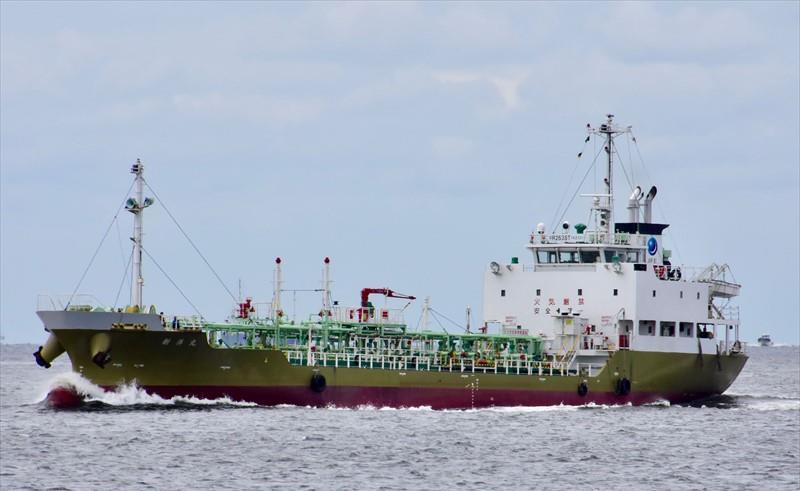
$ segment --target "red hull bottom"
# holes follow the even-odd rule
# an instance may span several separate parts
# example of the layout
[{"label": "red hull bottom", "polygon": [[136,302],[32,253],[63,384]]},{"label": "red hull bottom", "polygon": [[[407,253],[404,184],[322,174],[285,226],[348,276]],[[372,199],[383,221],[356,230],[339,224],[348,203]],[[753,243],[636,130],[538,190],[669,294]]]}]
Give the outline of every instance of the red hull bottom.
[{"label": "red hull bottom", "polygon": [[46,401],[48,405],[54,408],[63,409],[75,408],[84,404],[84,397],[76,392],[74,388],[70,387],[58,387],[51,390],[46,397]]},{"label": "red hull bottom", "polygon": [[589,393],[583,397],[574,392],[528,391],[493,389],[482,389],[473,391],[466,389],[371,387],[328,387],[321,393],[317,393],[306,387],[244,387],[198,386],[194,387],[178,386],[149,386],[143,388],[149,393],[168,399],[176,396],[193,397],[212,400],[226,397],[235,401],[249,402],[265,406],[288,405],[320,407],[332,406],[339,407],[357,407],[364,406],[401,408],[406,407],[429,407],[433,409],[465,409],[490,407],[527,406],[584,405],[592,403],[600,405],[621,405],[628,404],[639,405],[663,401],[678,403],[706,398],[714,394],[695,394],[631,393],[622,397],[612,392]]}]

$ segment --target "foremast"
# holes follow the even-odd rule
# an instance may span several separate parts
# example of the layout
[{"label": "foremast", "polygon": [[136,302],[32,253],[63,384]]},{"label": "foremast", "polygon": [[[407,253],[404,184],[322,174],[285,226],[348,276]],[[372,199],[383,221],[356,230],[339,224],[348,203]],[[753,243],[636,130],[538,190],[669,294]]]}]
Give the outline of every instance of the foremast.
[{"label": "foremast", "polygon": [[153,204],[153,198],[144,198],[144,180],[143,176],[144,166],[138,158],[136,162],[131,168],[131,173],[135,175],[134,187],[135,189],[135,197],[130,198],[126,201],[125,208],[134,215],[134,234],[132,238],[133,244],[133,263],[131,289],[131,306],[135,306],[139,311],[143,310],[143,288],[144,282],[142,270],[142,257],[143,249],[142,245],[143,231],[143,210]]}]

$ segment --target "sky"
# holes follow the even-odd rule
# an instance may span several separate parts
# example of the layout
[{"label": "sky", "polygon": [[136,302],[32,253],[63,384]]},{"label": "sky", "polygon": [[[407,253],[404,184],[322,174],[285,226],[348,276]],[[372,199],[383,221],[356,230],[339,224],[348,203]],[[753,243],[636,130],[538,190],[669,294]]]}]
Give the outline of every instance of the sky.
[{"label": "sky", "polygon": [[[35,313],[38,296],[71,294],[108,227],[109,233],[79,289],[107,304],[126,304],[130,292],[124,281],[133,219],[123,211],[112,221],[131,183],[130,164],[141,157],[147,181],[161,198],[145,215],[145,249],[191,301],[190,305],[151,261],[145,259],[145,302],[167,312],[192,314],[194,305],[208,319],[224,319],[234,302],[163,211],[169,209],[236,297],[239,286],[258,301],[269,301],[274,258],[282,256],[286,289],[319,289],[323,257],[332,258],[333,299],[354,306],[362,287],[385,287],[430,300],[434,309],[459,322],[469,304],[480,321],[483,273],[489,261],[531,260],[524,245],[537,222],[552,223],[575,168],[580,176],[591,160],[576,161],[589,122],[597,126],[608,112],[636,133],[641,160],[634,149],[629,160],[644,165],[632,175],[643,188],[658,185],[655,218],[671,224],[665,245],[679,264],[698,267],[727,262],[741,285],[741,336],[748,341],[769,332],[777,342],[800,344],[800,231],[800,6],[797,2],[443,3],[4,2],[0,3],[0,333],[6,343],[44,341],[45,333]],[[301,292],[283,297],[289,314],[299,317],[319,309],[318,293]],[[589,204],[579,198],[564,216],[571,222],[585,221]],[[405,312],[412,327],[419,319],[420,301]],[[593,173],[582,191],[590,193],[598,182]],[[619,197],[629,195],[629,185],[620,179]]]}]

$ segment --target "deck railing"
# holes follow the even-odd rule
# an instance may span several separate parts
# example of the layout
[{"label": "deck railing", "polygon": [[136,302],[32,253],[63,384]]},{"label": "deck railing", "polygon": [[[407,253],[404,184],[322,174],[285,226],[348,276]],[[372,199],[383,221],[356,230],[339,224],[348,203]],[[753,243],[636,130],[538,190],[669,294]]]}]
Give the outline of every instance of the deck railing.
[{"label": "deck railing", "polygon": [[338,306],[333,308],[331,315],[332,320],[342,323],[350,324],[355,323],[361,323],[385,325],[397,325],[404,324],[404,309],[392,309],[376,307],[372,308],[348,307],[342,307]]},{"label": "deck railing", "polygon": [[593,378],[603,369],[604,365],[585,363],[576,363],[572,366],[565,362],[553,360],[527,360],[519,358],[506,358],[491,360],[475,360],[471,358],[450,357],[446,353],[413,355],[409,354],[399,355],[362,352],[358,353],[342,352],[319,352],[304,350],[284,350],[283,352],[290,364],[300,366],[311,366],[345,368],[378,369],[404,371],[408,370],[473,373],[510,374],[523,375],[552,376],[581,375]]},{"label": "deck railing", "polygon": [[43,294],[37,295],[37,310],[65,310],[68,308],[76,310],[82,310],[80,309],[91,310],[99,307],[105,308],[104,304],[94,296],[89,294],[78,294],[74,295],[64,294],[55,295]]}]

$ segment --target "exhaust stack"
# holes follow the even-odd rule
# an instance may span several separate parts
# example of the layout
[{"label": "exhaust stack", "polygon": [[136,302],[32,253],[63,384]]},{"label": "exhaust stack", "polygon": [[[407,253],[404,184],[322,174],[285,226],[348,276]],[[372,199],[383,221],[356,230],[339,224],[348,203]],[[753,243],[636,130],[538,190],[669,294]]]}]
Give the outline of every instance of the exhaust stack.
[{"label": "exhaust stack", "polygon": [[280,257],[276,257],[275,264],[276,264],[273,277],[273,300],[272,304],[273,318],[275,322],[279,322],[283,315],[281,304],[281,292],[283,280],[282,279],[282,270],[281,265],[282,261]]},{"label": "exhaust stack", "polygon": [[639,201],[642,196],[642,191],[639,185],[634,190],[629,199],[627,208],[629,212],[629,222],[634,223],[639,222],[639,211],[640,205]]},{"label": "exhaust stack", "polygon": [[332,315],[331,306],[331,294],[330,263],[331,261],[329,257],[324,257],[324,263],[322,285],[323,286],[322,291],[323,295],[322,304],[322,311],[321,313],[323,318],[328,318]]},{"label": "exhaust stack", "polygon": [[644,223],[652,223],[652,202],[658,192],[656,186],[652,186],[645,198],[644,203],[644,215],[643,219]]}]

